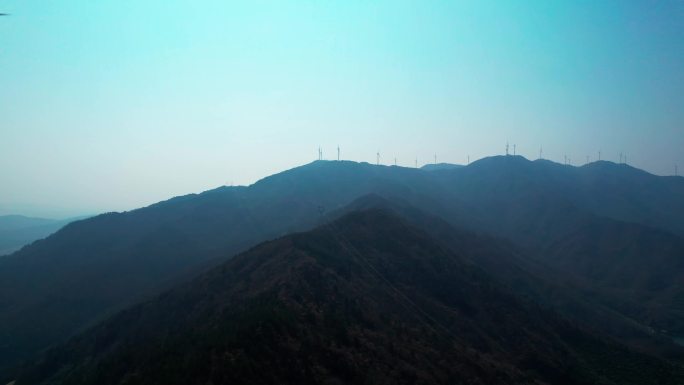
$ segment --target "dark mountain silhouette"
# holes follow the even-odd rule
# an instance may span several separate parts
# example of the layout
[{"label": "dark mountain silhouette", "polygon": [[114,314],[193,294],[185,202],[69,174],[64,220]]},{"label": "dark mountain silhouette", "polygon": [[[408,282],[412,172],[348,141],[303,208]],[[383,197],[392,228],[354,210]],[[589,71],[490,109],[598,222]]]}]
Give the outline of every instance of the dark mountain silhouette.
[{"label": "dark mountain silhouette", "polygon": [[29,217],[18,215],[6,215],[0,217],[0,256],[6,255],[18,250],[22,247],[31,243],[36,240],[44,238],[60,229],[62,227],[72,221],[71,219],[61,220]]},{"label": "dark mountain silhouette", "polygon": [[[664,229],[677,235],[684,235],[684,221],[681,215],[684,211],[684,177],[659,177],[626,165],[602,161],[579,167],[566,166],[543,160],[531,161],[519,156],[501,156],[480,160],[463,169],[450,173],[453,190],[460,198],[481,210],[483,214],[496,218],[504,227],[512,220],[518,220],[515,209],[533,210],[536,215],[564,214],[571,217],[573,210],[590,213],[597,216]],[[489,204],[500,204],[515,202],[500,210],[494,210]]]},{"label": "dark mountain silhouette", "polygon": [[396,192],[425,206],[433,205],[430,196],[435,194],[429,174],[419,170],[394,167],[380,167],[349,162],[316,162],[266,178],[249,187],[224,187],[197,195],[178,197],[141,209],[123,213],[110,213],[70,224],[54,235],[0,260],[0,365],[10,365],[53,343],[61,340],[118,309],[155,293],[218,263],[227,257],[265,240],[313,226],[320,216],[320,208],[338,208],[369,192]]},{"label": "dark mountain silhouette", "polygon": [[[381,209],[390,211],[401,217],[415,227],[422,229],[446,246],[498,280],[519,296],[529,299],[546,307],[551,308],[573,321],[604,335],[609,335],[639,350],[676,360],[684,360],[684,350],[674,346],[671,337],[674,332],[661,336],[651,328],[634,320],[640,317],[631,315],[637,309],[644,311],[643,302],[627,301],[628,295],[617,296],[609,291],[589,289],[593,286],[585,280],[578,281],[568,278],[567,269],[557,269],[541,264],[514,244],[501,239],[462,228],[456,228],[438,216],[430,215],[397,199],[389,200],[375,194],[371,194],[360,198],[344,208],[330,213],[326,218],[336,218],[353,211],[373,209]],[[673,287],[678,281],[672,277],[682,270],[675,270],[661,282],[670,282]],[[625,313],[615,309],[616,305],[627,302],[629,306],[621,305]],[[558,250],[565,250],[560,244]]]},{"label": "dark mountain silhouette", "polygon": [[500,157],[481,160],[462,170],[461,175],[451,174],[452,191],[463,202],[467,202],[469,215],[476,217],[483,223],[482,230],[504,237],[526,248],[528,252],[546,265],[570,275],[569,279],[590,288],[591,295],[609,294],[605,304],[656,331],[665,331],[675,336],[681,335],[684,328],[684,281],[682,277],[684,251],[682,238],[676,235],[681,227],[684,190],[684,178],[657,177],[625,165],[601,162],[578,168],[560,165],[546,161],[531,162],[521,157]]},{"label": "dark mountain silhouette", "polygon": [[684,380],[682,369],[590,335],[560,317],[512,296],[463,258],[386,211],[376,209],[352,213],[313,231],[292,235],[260,245],[184,285],[143,304],[128,309],[49,352],[36,365],[26,367],[16,384],[200,384],[213,383],[352,384],[363,383],[386,384],[404,383],[421,384],[456,383],[487,384],[677,384]]},{"label": "dark mountain silhouette", "polygon": [[[620,226],[628,222],[650,237],[654,228],[675,238],[684,226],[684,211],[681,200],[684,195],[684,178],[657,177],[627,166],[604,163],[578,168],[510,156],[484,159],[466,167],[429,171],[411,168],[376,166],[365,163],[320,161],[268,177],[248,187],[224,187],[202,193],[179,197],[131,212],[106,214],[69,224],[60,231],[0,260],[0,369],[32,356],[38,351],[68,337],[112,313],[185,280],[262,241],[316,226],[322,214],[339,210],[365,194],[374,193],[393,200],[399,200],[427,214],[441,218],[450,225],[502,238],[519,246],[522,254],[529,254],[540,267],[525,270],[527,275],[542,275],[547,282],[546,268],[567,269],[554,276],[561,286],[579,287],[586,295],[602,299],[602,305],[642,327],[649,326],[654,332],[680,330],[681,282],[668,282],[667,288],[638,285],[643,294],[625,299],[613,283],[600,280],[610,272],[589,274],[586,269],[570,269],[561,261],[584,257],[580,241],[592,238],[582,235],[587,223],[604,220]],[[621,258],[621,264],[639,266],[640,282],[648,282],[651,271],[643,268],[643,259],[662,260],[659,271],[680,271],[672,257],[645,255],[636,247],[629,258]],[[604,252],[617,251],[605,261],[616,261],[628,239],[618,231],[605,240]],[[601,263],[602,269],[615,267],[609,263]],[[498,264],[489,262],[492,271]]]}]

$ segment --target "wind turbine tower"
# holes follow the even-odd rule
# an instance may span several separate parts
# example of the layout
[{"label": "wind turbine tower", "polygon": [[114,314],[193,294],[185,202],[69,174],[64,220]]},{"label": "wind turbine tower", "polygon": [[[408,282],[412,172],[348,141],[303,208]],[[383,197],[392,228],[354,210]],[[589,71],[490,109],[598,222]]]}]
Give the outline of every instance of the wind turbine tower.
[{"label": "wind turbine tower", "polygon": [[516,146],[518,145],[515,144],[513,145],[514,153],[513,155],[516,156]]},{"label": "wind turbine tower", "polygon": [[340,148],[338,144],[337,149],[337,160],[340,161]]},{"label": "wind turbine tower", "polygon": [[376,155],[377,159],[376,157],[377,160],[376,161],[377,163],[375,164],[379,165],[380,157],[380,155],[379,150]]},{"label": "wind turbine tower", "polygon": [[509,154],[509,144],[507,141],[506,146],[506,156],[510,155]]},{"label": "wind turbine tower", "polygon": [[540,146],[539,154],[539,158],[540,160],[544,158],[542,158],[543,154],[543,147]]},{"label": "wind turbine tower", "polygon": [[434,163],[437,164],[437,155],[435,152],[434,157]]}]

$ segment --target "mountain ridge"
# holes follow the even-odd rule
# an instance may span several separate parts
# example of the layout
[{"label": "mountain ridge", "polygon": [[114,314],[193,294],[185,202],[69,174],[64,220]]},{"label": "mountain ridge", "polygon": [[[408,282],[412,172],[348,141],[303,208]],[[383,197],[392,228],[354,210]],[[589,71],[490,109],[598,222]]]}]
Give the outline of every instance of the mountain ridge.
[{"label": "mountain ridge", "polygon": [[600,380],[607,384],[677,383],[680,369],[596,339],[546,311],[529,306],[504,293],[481,272],[382,208],[352,212],[313,230],[265,242],[156,299],[127,310],[48,353],[35,367],[29,367],[17,380],[17,385],[56,381],[69,384],[204,383],[211,382],[256,383],[359,383],[365,379],[377,383],[450,383],[458,378],[477,384],[553,383],[588,384]]},{"label": "mountain ridge", "polygon": [[[606,178],[589,173],[585,169],[512,157],[487,158],[457,169],[426,172],[420,169],[382,166],[344,161],[318,161],[265,178],[250,186],[226,187],[174,198],[125,213],[111,213],[72,223],[53,235],[0,260],[0,363],[28,357],[36,351],[63,340],[108,314],[185,280],[237,253],[265,240],[312,228],[320,221],[321,211],[333,212],[370,193],[404,201],[427,214],[439,216],[452,225],[504,238],[537,255],[539,261],[552,254],[546,248],[582,228],[585,221],[604,216],[612,220],[627,220],[673,232],[684,227],[684,208],[681,203],[672,204],[684,189],[684,180],[652,176],[658,183],[648,183],[648,194],[632,193],[633,186],[640,184],[624,177]],[[600,197],[604,190],[599,184],[607,182],[621,187],[613,193],[624,198]],[[658,329],[670,319],[666,313],[652,323]],[[632,207],[640,207],[649,204],[643,215],[634,217]],[[629,309],[635,314],[647,314],[639,322],[649,322],[650,313]],[[675,301],[680,288],[668,300]],[[613,242],[624,242],[620,237],[613,237]],[[651,178],[640,173],[637,178]]]}]

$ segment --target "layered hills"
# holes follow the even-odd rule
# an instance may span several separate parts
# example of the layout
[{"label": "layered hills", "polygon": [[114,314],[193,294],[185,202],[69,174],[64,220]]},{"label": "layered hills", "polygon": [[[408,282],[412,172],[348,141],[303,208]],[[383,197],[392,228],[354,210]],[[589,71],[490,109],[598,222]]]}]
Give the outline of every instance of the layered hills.
[{"label": "layered hills", "polygon": [[[604,162],[574,167],[510,156],[488,158],[463,167],[426,170],[353,163],[319,161],[271,176],[247,187],[223,187],[203,193],[174,198],[148,207],[124,213],[110,213],[69,224],[56,233],[0,260],[0,370],[7,369],[52,345],[60,343],[125,308],[186,281],[261,242],[315,227],[322,219],[370,193],[422,212],[422,221],[412,222],[413,226],[426,230],[454,251],[470,254],[476,265],[517,296],[525,292],[531,299],[580,322],[597,323],[595,318],[610,319],[602,330],[627,344],[637,329],[641,347],[645,339],[665,340],[684,335],[684,292],[682,276],[682,235],[684,231],[684,178],[654,176],[628,166]],[[469,230],[468,235],[454,236],[453,228]],[[465,247],[480,237],[488,241]],[[662,348],[646,348],[661,356]],[[440,226],[425,217],[437,218]]]},{"label": "layered hills", "polygon": [[512,295],[469,261],[387,210],[373,209],[352,212],[310,231],[287,236],[260,245],[154,299],[128,309],[46,353],[38,363],[24,367],[15,384],[205,384],[210,383],[279,384],[448,384],[677,384],[684,380],[682,368],[629,350],[613,342],[590,334],[554,313]]}]

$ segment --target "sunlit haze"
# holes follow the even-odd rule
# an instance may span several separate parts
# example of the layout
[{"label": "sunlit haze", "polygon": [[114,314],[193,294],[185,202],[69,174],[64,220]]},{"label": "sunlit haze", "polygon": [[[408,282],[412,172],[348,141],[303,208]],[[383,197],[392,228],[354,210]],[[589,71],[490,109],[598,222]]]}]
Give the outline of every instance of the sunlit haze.
[{"label": "sunlit haze", "polygon": [[0,18],[0,212],[57,217],[136,208],[175,196],[232,184],[251,184],[259,178],[315,160],[320,145],[325,159],[335,159],[338,144],[343,159],[374,162],[379,150],[382,163],[412,166],[435,161],[457,163],[503,153],[507,140],[520,156],[536,159],[542,146],[544,157],[562,163],[566,155],[577,166],[596,159],[600,150],[604,160],[618,161],[621,152],[629,164],[659,175],[672,175],[676,163],[684,173],[684,3],[680,1],[527,1],[473,2],[408,1],[265,2],[193,1],[57,1],[11,0],[0,2],[0,12],[11,14]]}]

